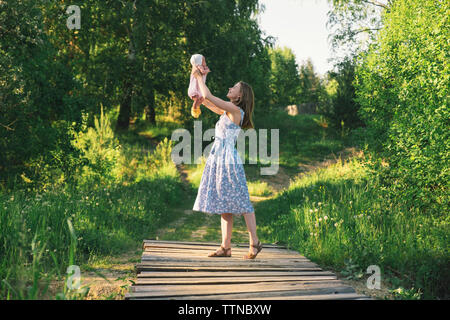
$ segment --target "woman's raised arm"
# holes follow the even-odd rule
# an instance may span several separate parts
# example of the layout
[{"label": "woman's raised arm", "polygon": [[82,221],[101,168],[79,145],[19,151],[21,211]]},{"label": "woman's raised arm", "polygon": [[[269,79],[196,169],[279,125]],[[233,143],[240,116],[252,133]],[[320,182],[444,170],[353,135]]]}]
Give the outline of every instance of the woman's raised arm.
[{"label": "woman's raised arm", "polygon": [[212,94],[209,89],[204,82],[201,74],[197,69],[194,73],[194,75],[197,79],[199,84],[200,91],[202,92],[203,97],[208,100],[217,107],[225,111],[227,111],[233,114],[240,114],[239,111],[239,107],[238,107],[231,102],[228,102],[221,99],[213,95]]},{"label": "woman's raised arm", "polygon": [[225,111],[221,109],[216,106],[210,101],[205,98],[205,100],[201,103],[205,106],[212,111],[220,115],[222,115],[224,112]]}]

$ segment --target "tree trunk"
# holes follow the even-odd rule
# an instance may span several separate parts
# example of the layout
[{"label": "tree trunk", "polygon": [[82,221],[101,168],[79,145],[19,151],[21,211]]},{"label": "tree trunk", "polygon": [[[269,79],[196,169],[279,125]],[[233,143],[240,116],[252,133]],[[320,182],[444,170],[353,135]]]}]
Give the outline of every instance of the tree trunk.
[{"label": "tree trunk", "polygon": [[130,80],[130,79],[127,78],[123,86],[123,96],[122,100],[120,104],[120,109],[116,126],[116,130],[127,130],[129,127],[129,123],[131,111],[131,107],[132,91],[133,85]]},{"label": "tree trunk", "polygon": [[130,31],[129,34],[130,40],[129,44],[127,60],[127,66],[124,77],[123,90],[123,97],[120,104],[120,109],[116,126],[116,130],[126,130],[129,128],[129,124],[131,112],[131,106],[133,87],[133,76],[135,69],[135,53],[132,35]]},{"label": "tree trunk", "polygon": [[155,100],[154,89],[151,87],[147,89],[145,89],[146,93],[145,95],[147,103],[144,109],[145,115],[145,121],[152,124],[156,124],[155,104]]}]

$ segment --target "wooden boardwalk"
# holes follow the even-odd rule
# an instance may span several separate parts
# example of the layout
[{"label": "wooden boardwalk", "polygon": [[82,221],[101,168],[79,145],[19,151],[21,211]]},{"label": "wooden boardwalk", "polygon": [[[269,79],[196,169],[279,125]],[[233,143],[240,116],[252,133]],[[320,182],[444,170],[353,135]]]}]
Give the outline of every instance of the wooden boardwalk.
[{"label": "wooden boardwalk", "polygon": [[353,288],[342,283],[333,273],[323,270],[303,256],[282,246],[265,244],[263,249],[255,260],[245,260],[241,257],[248,252],[248,244],[242,245],[232,245],[232,258],[207,258],[208,253],[217,249],[220,244],[216,243],[144,240],[143,246],[144,250],[141,262],[136,265],[137,275],[137,281],[131,288],[131,293],[126,294],[125,299],[150,299],[165,300],[169,299],[202,300],[223,299],[250,300],[278,299],[289,300],[369,299],[369,297],[357,294]]}]

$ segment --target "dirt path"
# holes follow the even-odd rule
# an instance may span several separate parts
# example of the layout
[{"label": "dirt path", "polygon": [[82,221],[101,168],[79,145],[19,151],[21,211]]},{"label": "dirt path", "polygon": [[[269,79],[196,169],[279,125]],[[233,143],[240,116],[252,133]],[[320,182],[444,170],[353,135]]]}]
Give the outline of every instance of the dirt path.
[{"label": "dirt path", "polygon": [[[340,151],[336,154],[332,153],[325,158],[324,160],[320,161],[315,161],[311,163],[299,163],[297,169],[297,173],[289,175],[283,167],[279,167],[278,174],[274,175],[261,176],[259,180],[265,182],[278,193],[283,190],[289,188],[291,181],[301,177],[301,176],[316,170],[320,168],[324,168],[329,166],[339,161],[344,161],[352,157],[360,156],[362,152],[353,147],[348,147]],[[265,197],[254,197],[256,201],[264,200]]]}]

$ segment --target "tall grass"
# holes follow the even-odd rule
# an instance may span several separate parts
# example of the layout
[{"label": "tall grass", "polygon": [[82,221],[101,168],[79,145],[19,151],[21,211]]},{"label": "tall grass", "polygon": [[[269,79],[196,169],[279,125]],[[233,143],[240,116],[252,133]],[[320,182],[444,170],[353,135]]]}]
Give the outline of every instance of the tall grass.
[{"label": "tall grass", "polygon": [[[136,146],[139,142],[139,137],[131,137],[134,133],[130,132],[118,139],[127,142],[117,151],[117,141],[113,133],[109,130],[107,120],[102,119],[96,123],[96,128],[85,132],[90,146],[82,143],[83,134],[79,134],[77,140],[84,151],[86,165],[82,168],[76,184],[58,185],[39,192],[19,188],[0,194],[0,299],[80,298],[81,296],[66,290],[57,295],[49,291],[49,281],[56,279],[63,280],[69,265],[82,265],[94,256],[115,255],[138,247],[142,239],[154,236],[157,229],[176,218],[174,212],[168,209],[179,205],[183,198],[183,186],[175,166],[170,159],[171,143],[166,139],[160,142],[155,149],[142,152]],[[100,173],[112,168],[114,167],[113,176],[99,176]],[[90,148],[97,143],[99,152],[94,155]],[[115,158],[101,157],[115,151]],[[106,134],[112,142],[110,147],[105,142]]]},{"label": "tall grass", "polygon": [[180,182],[173,176],[163,176],[159,173],[157,177],[125,186],[121,185],[88,191],[70,191],[58,190],[32,195],[19,191],[0,197],[0,220],[0,279],[5,279],[9,286],[4,282],[0,283],[0,298],[37,298],[41,294],[27,292],[29,286],[38,286],[38,282],[50,276],[65,272],[69,262],[71,239],[66,220],[71,220],[76,231],[78,243],[75,260],[77,265],[87,261],[91,255],[107,255],[116,254],[136,247],[145,237],[151,237],[158,228],[170,222],[174,218],[168,214],[168,207],[178,205],[182,198]]},{"label": "tall grass", "polygon": [[331,267],[337,270],[345,270],[350,262],[354,265],[354,273],[364,274],[368,265],[378,265],[381,269],[382,275],[390,278],[395,285],[411,288],[424,298],[442,297],[448,295],[449,279],[449,216],[435,218],[423,215],[419,212],[411,212],[400,204],[389,201],[381,196],[377,181],[371,180],[361,160],[354,158],[346,162],[339,162],[327,168],[318,170],[294,181],[288,189],[276,198],[257,205],[256,209],[260,235],[265,241],[285,243],[322,265]]},{"label": "tall grass", "polygon": [[254,182],[249,182],[247,183],[248,187],[248,190],[250,195],[259,196],[263,196],[263,197],[272,195],[275,192],[272,187],[271,187],[266,183],[268,182],[260,181],[252,181]]}]

